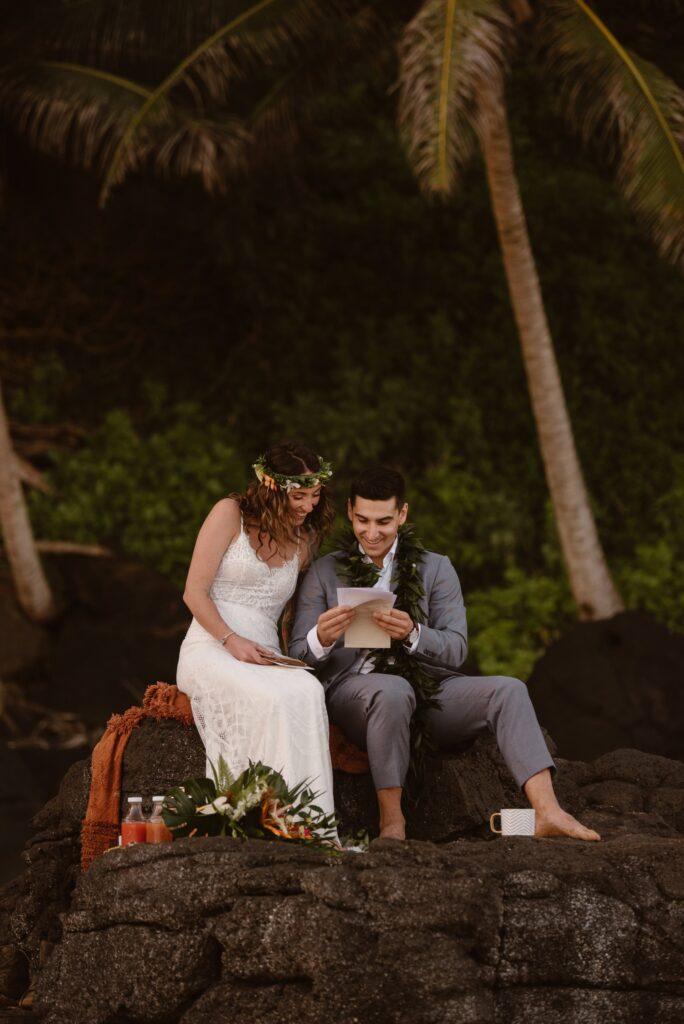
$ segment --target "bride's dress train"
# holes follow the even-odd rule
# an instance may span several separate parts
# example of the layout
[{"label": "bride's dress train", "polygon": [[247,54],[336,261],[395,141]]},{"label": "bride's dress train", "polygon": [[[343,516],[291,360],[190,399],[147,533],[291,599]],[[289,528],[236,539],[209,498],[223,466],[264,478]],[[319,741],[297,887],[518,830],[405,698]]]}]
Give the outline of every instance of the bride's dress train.
[{"label": "bride's dress train", "polygon": [[[190,698],[194,719],[207,753],[207,775],[211,777],[210,763],[216,766],[221,754],[235,776],[251,762],[260,761],[281,773],[290,787],[306,780],[317,796],[314,802],[330,815],[334,810],[328,727],[323,688],[313,674],[305,670],[254,665],[237,660],[193,618],[180,652],[177,673],[177,686]],[[280,567],[271,568],[259,559],[244,529],[224,554],[209,593],[226,623],[239,634],[274,651],[280,651],[277,622],[296,585],[299,567],[298,554]]]}]

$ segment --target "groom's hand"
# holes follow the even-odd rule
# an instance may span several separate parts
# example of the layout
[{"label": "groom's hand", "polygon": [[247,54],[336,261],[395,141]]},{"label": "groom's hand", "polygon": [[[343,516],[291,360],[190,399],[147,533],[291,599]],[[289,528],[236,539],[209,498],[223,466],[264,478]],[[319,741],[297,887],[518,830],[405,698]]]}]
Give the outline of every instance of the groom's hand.
[{"label": "groom's hand", "polygon": [[320,644],[324,647],[328,647],[335,643],[340,636],[345,632],[355,615],[355,610],[346,606],[339,606],[322,613],[319,617],[317,623],[317,634]]},{"label": "groom's hand", "polygon": [[410,616],[405,612],[395,609],[391,609],[388,613],[377,612],[373,613],[373,619],[392,639],[405,640],[414,628],[414,623]]}]

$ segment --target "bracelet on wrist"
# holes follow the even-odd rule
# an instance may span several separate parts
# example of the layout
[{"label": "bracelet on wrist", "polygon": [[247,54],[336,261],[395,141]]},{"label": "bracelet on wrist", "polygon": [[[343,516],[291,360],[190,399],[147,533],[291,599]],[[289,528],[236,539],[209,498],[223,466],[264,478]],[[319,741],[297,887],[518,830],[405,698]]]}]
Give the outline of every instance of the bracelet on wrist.
[{"label": "bracelet on wrist", "polygon": [[236,631],[231,629],[231,630],[222,637],[221,637],[219,641],[224,648],[228,639],[233,636],[236,635]]}]

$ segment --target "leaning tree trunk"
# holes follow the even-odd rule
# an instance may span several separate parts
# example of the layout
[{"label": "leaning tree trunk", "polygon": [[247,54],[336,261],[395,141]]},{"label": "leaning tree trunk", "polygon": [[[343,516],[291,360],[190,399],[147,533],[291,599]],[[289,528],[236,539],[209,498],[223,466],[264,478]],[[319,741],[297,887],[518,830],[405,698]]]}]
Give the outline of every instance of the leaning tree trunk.
[{"label": "leaning tree trunk", "polygon": [[48,621],[55,616],[56,610],[51,591],[38,556],[20,482],[14,465],[13,450],[0,385],[0,523],[6,552],[20,605],[29,617],[38,621]]},{"label": "leaning tree trunk", "polygon": [[482,115],[480,135],[493,211],[499,237],[509,292],[522,347],[523,357],[543,461],[563,553],[573,594],[583,619],[607,618],[622,610],[624,606],[609,571],[599,538],[577,454],[529,237],[515,171],[502,82],[488,82],[480,95]]}]

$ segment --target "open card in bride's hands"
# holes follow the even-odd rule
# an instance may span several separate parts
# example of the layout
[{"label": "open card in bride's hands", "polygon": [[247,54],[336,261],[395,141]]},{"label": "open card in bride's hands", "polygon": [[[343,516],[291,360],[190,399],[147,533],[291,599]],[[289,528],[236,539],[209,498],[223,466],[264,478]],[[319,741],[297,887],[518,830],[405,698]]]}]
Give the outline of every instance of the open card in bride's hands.
[{"label": "open card in bride's hands", "polygon": [[279,667],[292,668],[300,668],[309,671],[313,671],[313,668],[301,660],[283,655],[277,652],[270,652],[270,653],[267,659],[268,663]]}]

